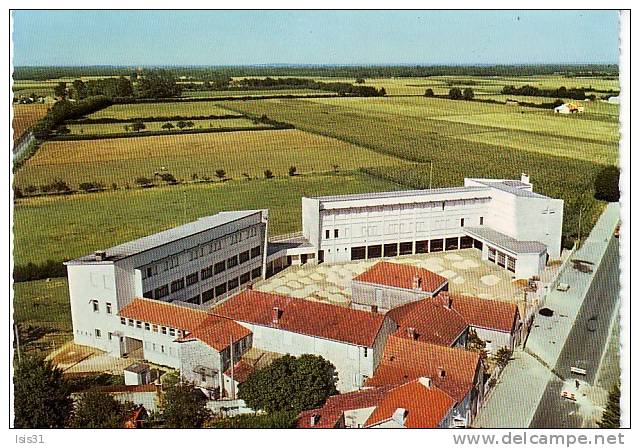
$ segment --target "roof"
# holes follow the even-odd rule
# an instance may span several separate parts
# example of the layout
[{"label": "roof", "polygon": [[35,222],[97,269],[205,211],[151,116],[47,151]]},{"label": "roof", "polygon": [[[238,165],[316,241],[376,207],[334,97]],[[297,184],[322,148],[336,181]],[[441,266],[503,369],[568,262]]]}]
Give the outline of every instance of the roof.
[{"label": "roof", "polygon": [[101,386],[97,386],[96,389],[97,391],[105,393],[157,393],[157,389],[156,385],[152,384],[142,384],[140,385],[121,385]]},{"label": "roof", "polygon": [[384,261],[380,261],[374,265],[369,269],[356,277],[352,280],[363,282],[406,289],[417,290],[413,288],[413,281],[416,276],[421,279],[421,286],[418,290],[432,293],[444,286],[449,281],[445,278],[426,269],[406,264],[392,263]]},{"label": "roof", "polygon": [[[399,325],[399,329],[395,332],[397,336],[441,345],[452,346],[466,330],[469,325],[466,319],[455,309],[446,306],[441,299],[428,298],[400,306],[390,310],[387,315]],[[409,334],[410,329],[415,330],[415,336]]]},{"label": "roof", "polygon": [[376,425],[392,419],[394,413],[400,408],[406,410],[403,426],[407,428],[437,428],[456,404],[456,400],[433,384],[429,385],[423,377],[390,390],[381,401],[365,423],[365,427]]},{"label": "roof", "polygon": [[176,304],[143,298],[136,298],[120,310],[119,316],[168,327],[185,330],[192,331],[205,321],[209,317],[206,311],[181,306]]},{"label": "roof", "polygon": [[472,180],[488,187],[495,188],[515,195],[521,197],[529,197],[534,198],[549,199],[548,197],[532,191],[531,188],[531,184],[527,184],[523,182],[515,180],[479,179],[472,179]]},{"label": "roof", "polygon": [[434,384],[453,398],[459,403],[473,386],[476,378],[476,373],[480,364],[480,357],[478,353],[459,348],[453,348],[399,337],[392,334],[387,340],[383,356],[373,376],[366,381],[367,386],[399,385],[423,377],[431,378]]},{"label": "roof", "polygon": [[[264,326],[273,327],[292,332],[361,346],[372,347],[384,321],[383,315],[308,300],[251,290],[245,290],[209,310],[210,313],[238,321]],[[280,314],[277,325],[273,323],[274,308],[278,308]]]},{"label": "roof", "polygon": [[518,254],[534,253],[539,254],[547,250],[547,245],[537,241],[521,241],[504,234],[485,226],[480,227],[465,227],[464,229],[470,236],[480,238],[485,240],[489,243],[495,245],[512,252]]},{"label": "roof", "polygon": [[[323,407],[302,412],[298,418],[297,428],[335,428],[341,419],[344,412],[352,410],[368,408],[377,406],[385,396],[385,394],[395,386],[383,386],[381,387],[364,389],[348,393],[335,395],[328,398]],[[316,415],[316,424],[312,426],[310,420],[313,415]]]},{"label": "roof", "polygon": [[127,371],[134,373],[142,373],[147,371],[150,370],[150,366],[148,364],[142,363],[134,363],[123,369]]},{"label": "roof", "polygon": [[209,315],[202,323],[191,331],[188,335],[178,339],[178,342],[188,342],[196,339],[201,341],[219,352],[229,347],[232,342],[234,343],[246,337],[251,334],[250,330],[231,320],[216,316]]},{"label": "roof", "polygon": [[[245,382],[249,377],[257,368],[246,361],[241,359],[234,365],[233,374],[233,378],[237,383],[241,384]],[[224,372],[225,376],[231,377],[231,367]]]},{"label": "roof", "polygon": [[[356,194],[311,197],[314,199],[324,202],[351,201],[356,200],[385,199],[416,196],[425,196],[441,194],[447,194],[462,193],[480,191],[486,191],[487,189],[480,186],[463,186],[459,187],[452,187],[431,189],[419,190],[406,190],[396,191],[376,192]],[[424,198],[424,200],[429,200],[428,198]]]},{"label": "roof", "polygon": [[[246,210],[244,211],[234,211],[220,212],[214,215],[200,218],[195,221],[118,245],[105,250],[107,255],[105,261],[110,262],[124,258],[185,238],[207,231],[220,226],[261,212],[261,210]],[[86,263],[101,263],[96,261],[93,253],[68,262],[68,264]]]},{"label": "roof", "polygon": [[451,298],[451,307],[461,315],[470,326],[511,333],[516,325],[520,316],[518,308],[516,304],[496,300],[482,299],[477,297],[462,295],[455,295],[448,292],[441,292],[438,297],[441,298]]}]

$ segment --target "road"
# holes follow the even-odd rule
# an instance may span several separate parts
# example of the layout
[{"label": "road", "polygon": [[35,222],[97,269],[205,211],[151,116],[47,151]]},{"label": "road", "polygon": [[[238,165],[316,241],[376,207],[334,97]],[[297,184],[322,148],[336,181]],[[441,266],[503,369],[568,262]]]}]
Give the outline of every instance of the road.
[{"label": "road", "polygon": [[[593,385],[603,355],[606,348],[610,325],[619,296],[619,248],[618,239],[611,238],[599,268],[594,274],[583,273],[579,275],[591,275],[595,276],[556,364],[554,370],[555,376],[548,384],[532,420],[530,428],[582,428],[583,418],[578,411],[579,405],[561,397],[565,380],[574,385],[574,379]],[[570,366],[578,366],[586,369],[587,373],[585,376],[570,373]],[[579,395],[586,388],[582,384],[578,389]]]}]

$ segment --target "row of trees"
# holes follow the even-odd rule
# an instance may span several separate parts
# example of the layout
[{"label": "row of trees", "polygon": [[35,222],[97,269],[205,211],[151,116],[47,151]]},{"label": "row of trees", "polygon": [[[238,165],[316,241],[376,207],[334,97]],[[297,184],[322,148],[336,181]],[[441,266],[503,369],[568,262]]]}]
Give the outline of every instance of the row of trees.
[{"label": "row of trees", "polygon": [[[474,91],[470,88],[466,88],[463,90],[457,87],[455,87],[450,89],[448,93],[447,98],[454,100],[473,100],[474,96]],[[425,89],[424,97],[434,97],[436,96],[432,88]]]},{"label": "row of trees", "polygon": [[292,77],[286,78],[275,78],[268,77],[264,78],[247,78],[237,81],[237,85],[249,89],[283,89],[287,88],[319,90],[334,92],[343,95],[369,97],[386,95],[386,91],[383,87],[379,89],[372,86],[368,86],[362,85],[365,79],[359,79],[356,81],[362,81],[356,85],[344,82],[321,82],[306,78],[296,78]]},{"label": "row of trees", "polygon": [[67,120],[78,118],[96,111],[112,104],[111,100],[104,96],[96,96],[73,102],[64,99],[57,102],[52,106],[44,117],[34,124],[32,130],[35,138],[39,140],[45,139],[55,129]]},{"label": "row of trees", "polygon": [[530,85],[526,85],[519,87],[511,86],[504,86],[501,93],[508,95],[533,96],[537,96],[557,98],[567,98],[579,100],[583,100],[587,98],[584,89],[579,89],[573,88],[567,89],[566,87],[562,86],[557,89],[542,89]]}]

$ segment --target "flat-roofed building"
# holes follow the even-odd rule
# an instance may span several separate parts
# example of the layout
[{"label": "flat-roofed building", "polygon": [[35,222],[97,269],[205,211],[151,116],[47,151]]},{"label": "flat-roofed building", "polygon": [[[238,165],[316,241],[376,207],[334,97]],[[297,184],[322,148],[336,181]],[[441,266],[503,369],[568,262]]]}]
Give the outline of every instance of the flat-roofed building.
[{"label": "flat-roofed building", "polygon": [[268,210],[250,210],[245,211],[224,212],[201,218],[193,222],[100,251],[65,263],[67,267],[74,338],[75,343],[98,348],[118,356],[137,349],[133,346],[127,347],[122,335],[116,334],[120,324],[119,312],[137,296],[164,302],[171,302],[194,308],[207,307],[243,289],[265,275],[266,242]]},{"label": "flat-roofed building", "polygon": [[563,201],[534,193],[528,176],[523,174],[520,180],[490,179],[465,179],[464,186],[460,187],[302,198],[302,217],[303,235],[315,251],[313,259],[319,262],[341,262],[472,248],[481,250],[483,259],[493,262],[512,272],[516,278],[526,278],[540,274],[549,258],[560,258],[563,211]]}]

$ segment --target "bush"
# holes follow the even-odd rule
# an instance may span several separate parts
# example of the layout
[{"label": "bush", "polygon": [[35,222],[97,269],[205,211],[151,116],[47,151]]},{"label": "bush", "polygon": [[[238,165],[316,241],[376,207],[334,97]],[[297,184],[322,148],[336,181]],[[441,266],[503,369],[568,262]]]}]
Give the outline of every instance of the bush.
[{"label": "bush", "polygon": [[86,192],[104,190],[104,185],[98,182],[84,182],[79,184],[79,189]]},{"label": "bush", "polygon": [[266,179],[270,179],[274,177],[274,175],[272,171],[268,169],[264,171],[264,175]]},{"label": "bush", "polygon": [[612,166],[606,166],[596,176],[594,182],[595,193],[594,195],[595,199],[611,202],[616,202],[620,200],[619,180],[620,172],[619,168]]},{"label": "bush", "polygon": [[450,89],[450,90],[448,94],[449,99],[456,100],[462,99],[463,95],[462,96],[462,92],[458,87]]},{"label": "bush", "polygon": [[177,182],[177,178],[176,180],[175,176],[170,173],[162,173],[161,175],[160,173],[160,178],[165,182],[169,183],[170,184],[176,184]]},{"label": "bush", "polygon": [[61,262],[50,260],[43,263],[37,264],[31,262],[21,265],[15,265],[13,273],[14,281],[17,282],[21,282],[44,279],[48,278],[65,277],[66,275],[66,268]]},{"label": "bush", "polygon": [[470,101],[471,100],[474,98],[474,93],[473,89],[469,88],[465,88],[463,92],[463,99],[466,100]]},{"label": "bush", "polygon": [[142,176],[135,178],[135,183],[141,186],[146,186],[151,185],[153,184],[153,180],[143,176]]},{"label": "bush", "polygon": [[289,176],[294,176],[296,175],[297,169],[295,166],[290,166],[289,171],[288,169]]},{"label": "bush", "polygon": [[257,429],[294,428],[297,420],[297,414],[294,412],[274,412],[265,414],[245,414],[232,417],[219,419],[213,422],[210,427],[214,428],[241,429],[245,428],[250,429]]},{"label": "bush", "polygon": [[427,97],[434,97],[435,95],[433,89],[429,88],[425,90],[424,96]]},{"label": "bush", "polygon": [[226,176],[226,171],[223,169],[217,169],[215,172],[216,178],[217,176],[220,180],[224,180]]},{"label": "bush", "polygon": [[40,187],[40,189],[43,193],[54,192],[62,193],[71,191],[71,189],[66,182],[60,179],[56,179],[49,184],[46,184]]}]

